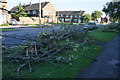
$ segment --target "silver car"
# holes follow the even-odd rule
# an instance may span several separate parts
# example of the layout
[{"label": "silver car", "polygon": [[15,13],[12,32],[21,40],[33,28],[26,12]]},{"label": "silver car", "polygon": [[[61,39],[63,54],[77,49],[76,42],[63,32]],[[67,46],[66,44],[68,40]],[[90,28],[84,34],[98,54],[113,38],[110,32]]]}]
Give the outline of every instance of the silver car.
[{"label": "silver car", "polygon": [[10,19],[10,22],[9,23],[13,25],[18,25],[20,23],[15,19]]}]

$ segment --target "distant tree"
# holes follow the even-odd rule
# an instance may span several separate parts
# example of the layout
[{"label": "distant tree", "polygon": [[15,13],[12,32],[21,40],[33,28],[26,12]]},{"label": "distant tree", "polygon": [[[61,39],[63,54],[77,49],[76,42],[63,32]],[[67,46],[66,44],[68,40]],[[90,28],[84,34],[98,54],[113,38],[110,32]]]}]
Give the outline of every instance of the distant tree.
[{"label": "distant tree", "polygon": [[111,2],[107,2],[105,6],[104,4],[104,7],[102,11],[106,13],[106,16],[108,16],[112,19],[109,19],[114,22],[119,21],[120,23],[120,0],[119,2],[115,2],[113,1]]},{"label": "distant tree", "polygon": [[82,23],[85,23],[90,21],[91,19],[91,15],[90,14],[86,14],[82,17],[81,21],[82,19]]},{"label": "distant tree", "polygon": [[27,15],[27,14],[24,10],[21,4],[21,2],[18,7],[17,11],[14,12],[16,13],[11,13],[12,17],[26,17]]},{"label": "distant tree", "polygon": [[74,19],[73,18],[71,19],[70,20],[71,25],[73,25]]},{"label": "distant tree", "polygon": [[98,19],[96,18],[101,18],[102,14],[102,12],[100,11],[94,11],[91,16],[92,16],[92,17],[94,20],[95,21]]}]

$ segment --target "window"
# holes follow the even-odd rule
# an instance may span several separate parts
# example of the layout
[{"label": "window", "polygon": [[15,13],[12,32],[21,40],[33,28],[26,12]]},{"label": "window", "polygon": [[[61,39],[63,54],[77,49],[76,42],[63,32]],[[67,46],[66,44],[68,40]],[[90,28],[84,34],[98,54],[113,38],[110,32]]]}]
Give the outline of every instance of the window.
[{"label": "window", "polygon": [[65,19],[65,21],[69,22],[71,20],[69,19]]},{"label": "window", "polygon": [[61,22],[64,22],[64,19],[60,19]]},{"label": "window", "polygon": [[44,15],[48,15],[49,14],[47,10],[44,10]]},{"label": "window", "polygon": [[77,19],[73,19],[75,20],[73,21],[77,23],[79,21]]},{"label": "window", "polygon": [[33,14],[36,14],[36,11],[33,11]]},{"label": "window", "polygon": [[63,17],[63,15],[60,16]]},{"label": "window", "polygon": [[27,11],[28,14],[30,14],[30,11]]},{"label": "window", "polygon": [[75,17],[78,17],[78,15],[75,15]]},{"label": "window", "polygon": [[72,18],[74,16],[71,15],[70,17]]},{"label": "window", "polygon": [[49,11],[49,14],[51,14],[51,11]]},{"label": "window", "polygon": [[66,15],[66,17],[69,17],[69,15]]},{"label": "window", "polygon": [[66,15],[62,15],[65,17],[66,17]]}]

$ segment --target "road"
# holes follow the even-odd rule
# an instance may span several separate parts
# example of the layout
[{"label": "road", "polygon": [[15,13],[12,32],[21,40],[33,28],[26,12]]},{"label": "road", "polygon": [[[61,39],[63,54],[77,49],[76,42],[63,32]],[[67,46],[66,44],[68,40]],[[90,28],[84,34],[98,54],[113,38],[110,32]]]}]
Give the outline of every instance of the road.
[{"label": "road", "polygon": [[[2,35],[14,36],[15,37],[24,38],[25,36],[29,36],[34,37],[38,35],[39,33],[47,31],[51,31],[53,29],[49,28],[45,27],[47,28],[16,28],[19,30],[8,31],[4,31],[3,30]],[[16,39],[12,38],[10,38],[6,37],[8,38],[3,38],[2,41],[3,44],[19,44],[23,42],[23,40]],[[56,31],[60,28],[58,27],[54,27],[54,31],[55,29]],[[30,35],[27,35],[28,34]]]},{"label": "road", "polygon": [[94,62],[84,70],[77,75],[78,80],[80,78],[117,78],[119,77],[120,79],[120,74],[118,77],[118,73],[120,70],[120,64],[119,60],[120,54],[119,55],[120,45],[119,47],[120,39],[120,34],[118,35],[114,38],[114,39],[109,42],[105,44],[104,45],[104,49],[101,54],[97,57],[98,61]]},{"label": "road", "polygon": [[[26,27],[22,27],[20,28],[16,28],[19,30],[8,31],[4,31],[3,30],[2,35],[6,35],[7,34],[9,36],[11,36],[23,38],[26,36],[34,37],[38,35],[38,34],[42,32],[46,32],[47,30],[48,34],[52,29],[50,27],[40,28],[30,28]],[[2,40],[2,43],[5,44],[20,44],[25,40],[14,39],[16,38],[12,38],[6,37],[8,38],[4,37]],[[65,30],[60,28],[60,27],[53,27],[54,31],[56,31]],[[9,47],[14,45],[6,45],[6,47]],[[75,27],[78,28],[82,26],[80,26]],[[28,34],[30,35],[27,35]]]}]

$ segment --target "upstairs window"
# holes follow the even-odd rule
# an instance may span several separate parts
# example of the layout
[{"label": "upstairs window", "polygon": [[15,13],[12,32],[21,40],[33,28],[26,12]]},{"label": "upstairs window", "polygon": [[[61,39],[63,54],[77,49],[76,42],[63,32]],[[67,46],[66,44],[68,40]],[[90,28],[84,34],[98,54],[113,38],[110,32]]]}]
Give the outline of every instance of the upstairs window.
[{"label": "upstairs window", "polygon": [[78,15],[75,15],[75,17],[78,17]]},{"label": "upstairs window", "polygon": [[70,15],[70,19],[71,18],[74,16]]},{"label": "upstairs window", "polygon": [[60,16],[63,17],[63,15]]},{"label": "upstairs window", "polygon": [[66,15],[66,17],[69,17],[69,15]]},{"label": "upstairs window", "polygon": [[66,17],[66,15],[63,15],[63,17]]}]

